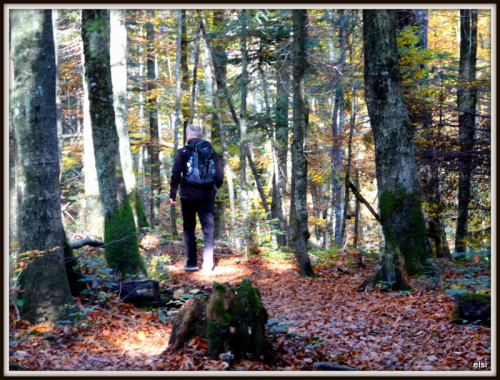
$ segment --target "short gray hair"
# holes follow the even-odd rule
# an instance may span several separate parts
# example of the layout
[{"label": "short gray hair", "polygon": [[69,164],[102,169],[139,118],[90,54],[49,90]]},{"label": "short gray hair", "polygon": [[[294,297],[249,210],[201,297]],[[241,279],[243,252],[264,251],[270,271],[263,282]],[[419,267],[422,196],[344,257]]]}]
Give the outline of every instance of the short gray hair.
[{"label": "short gray hair", "polygon": [[202,129],[199,125],[193,124],[192,124],[188,126],[186,130],[186,135],[190,135],[194,138],[202,138],[203,132],[202,134]]}]

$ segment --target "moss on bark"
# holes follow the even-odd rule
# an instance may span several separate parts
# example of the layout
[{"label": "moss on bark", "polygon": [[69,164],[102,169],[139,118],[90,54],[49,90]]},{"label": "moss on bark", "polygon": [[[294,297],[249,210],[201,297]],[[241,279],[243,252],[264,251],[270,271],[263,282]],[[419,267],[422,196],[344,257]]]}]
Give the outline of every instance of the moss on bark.
[{"label": "moss on bark", "polygon": [[381,217],[384,233],[387,252],[396,252],[397,248],[404,259],[404,265],[409,276],[423,273],[424,267],[426,260],[430,258],[430,254],[425,250],[426,230],[425,222],[421,208],[420,193],[416,192],[408,194],[404,188],[394,192],[386,191],[380,195],[380,205]]},{"label": "moss on bark", "polygon": [[118,271],[123,275],[128,274],[146,274],[147,272],[143,261],[140,255],[137,236],[135,235],[136,231],[132,209],[129,202],[125,202],[123,208],[119,209],[114,215],[105,218],[105,243],[116,242],[106,247],[105,256],[110,267]]}]

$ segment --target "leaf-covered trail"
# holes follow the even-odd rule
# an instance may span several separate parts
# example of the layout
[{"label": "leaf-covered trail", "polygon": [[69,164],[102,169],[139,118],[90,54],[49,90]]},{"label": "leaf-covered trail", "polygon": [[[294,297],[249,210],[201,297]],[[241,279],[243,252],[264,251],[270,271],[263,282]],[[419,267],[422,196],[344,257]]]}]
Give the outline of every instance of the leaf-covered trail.
[{"label": "leaf-covered trail", "polygon": [[[475,362],[490,362],[490,329],[484,327],[458,326],[450,321],[450,315],[453,308],[453,297],[439,289],[420,289],[410,294],[386,293],[377,291],[357,293],[356,289],[363,281],[365,272],[342,273],[335,265],[315,267],[319,278],[304,278],[299,276],[297,266],[289,261],[270,263],[254,256],[249,262],[234,263],[234,259],[222,260],[216,280],[222,282],[236,283],[247,277],[261,290],[263,302],[271,319],[286,315],[283,321],[291,323],[288,331],[306,337],[317,337],[325,342],[319,347],[329,356],[331,361],[364,370],[472,370]],[[182,282],[200,285],[204,283],[203,276],[181,274]]]},{"label": "leaf-covered trail", "polygon": [[[313,370],[313,362],[322,361],[354,367],[360,370],[384,371],[401,370],[442,370],[465,371],[472,370],[475,362],[491,363],[490,340],[491,329],[485,327],[459,326],[449,321],[454,298],[438,287],[434,289],[420,289],[408,294],[393,294],[376,291],[359,293],[355,290],[370,269],[359,271],[339,271],[337,264],[315,266],[319,278],[303,278],[299,276],[296,266],[292,261],[271,262],[258,256],[251,256],[248,260],[237,255],[220,255],[214,276],[206,276],[199,272],[184,273],[182,257],[176,257],[168,268],[174,282],[169,288],[199,287],[210,288],[214,281],[235,284],[248,277],[261,292],[262,299],[270,318],[280,318],[287,334],[276,336],[273,343],[279,351],[280,362],[273,367],[245,360],[235,364],[237,369],[245,370]],[[26,370],[111,371],[206,370],[224,370],[226,362],[210,360],[203,356],[206,349],[205,341],[194,339],[183,353],[171,354],[167,349],[172,320],[165,320],[155,311],[146,311],[115,302],[116,305],[107,309],[102,306],[95,309],[76,325],[61,328],[52,326],[23,326],[14,330],[11,339],[23,340],[11,347],[11,364]],[[304,342],[316,343],[317,349],[298,347],[295,336],[302,337]]]}]

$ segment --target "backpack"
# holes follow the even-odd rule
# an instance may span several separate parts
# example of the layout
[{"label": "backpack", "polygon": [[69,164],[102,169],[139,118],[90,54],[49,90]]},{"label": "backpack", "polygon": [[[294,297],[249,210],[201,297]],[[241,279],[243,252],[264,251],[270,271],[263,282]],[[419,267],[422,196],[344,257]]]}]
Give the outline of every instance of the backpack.
[{"label": "backpack", "polygon": [[191,149],[191,155],[188,160],[186,174],[184,178],[185,183],[197,187],[205,187],[205,185],[212,185],[215,181],[216,173],[215,162],[213,156],[213,150],[210,142],[204,140],[200,140],[193,145],[188,145]]}]

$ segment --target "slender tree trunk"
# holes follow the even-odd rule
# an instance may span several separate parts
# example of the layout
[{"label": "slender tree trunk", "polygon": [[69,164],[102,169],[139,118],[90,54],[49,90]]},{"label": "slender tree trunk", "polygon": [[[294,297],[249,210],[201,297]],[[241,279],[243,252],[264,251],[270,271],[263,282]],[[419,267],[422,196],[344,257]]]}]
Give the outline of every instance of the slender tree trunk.
[{"label": "slender tree trunk", "polygon": [[395,10],[363,10],[363,25],[365,73],[365,95],[375,141],[375,157],[380,214],[385,240],[385,251],[382,258],[380,274],[382,281],[393,283],[392,288],[401,289],[408,287],[408,275],[420,274],[429,255],[425,248],[426,229],[421,207],[421,195],[415,158],[412,128],[404,102],[398,62],[398,55],[396,43],[396,30],[397,18]]},{"label": "slender tree trunk", "polygon": [[156,89],[156,66],[155,61],[156,57],[155,40],[155,32],[152,20],[154,17],[154,10],[148,10],[149,21],[146,26],[148,46],[147,51],[147,80],[148,100],[150,139],[148,149],[150,164],[150,182],[151,190],[150,213],[150,223],[152,227],[158,226],[160,217],[160,210],[161,200],[160,196],[161,190],[160,138],[159,132],[158,113],[158,109]]},{"label": "slender tree trunk", "polygon": [[181,26],[182,30],[181,35],[181,52],[180,60],[181,82],[181,90],[182,94],[181,101],[181,106],[183,125],[183,140],[184,144],[188,143],[186,142],[186,129],[188,125],[189,113],[189,101],[187,95],[189,91],[189,80],[188,57],[189,51],[188,47],[187,28],[187,23],[186,10],[181,10],[182,14],[182,19]]},{"label": "slender tree trunk", "polygon": [[461,31],[460,54],[460,61],[457,96],[457,107],[459,110],[459,135],[462,169],[459,173],[458,189],[458,212],[455,241],[455,248],[456,252],[464,252],[467,250],[468,212],[469,205],[471,198],[471,181],[473,168],[472,155],[474,144],[475,122],[475,118],[477,99],[477,89],[474,84],[476,73],[477,29],[477,10],[460,10],[460,27]]},{"label": "slender tree trunk", "polygon": [[83,9],[82,14],[82,37],[84,49],[84,66],[89,95],[94,148],[100,193],[105,219],[105,243],[120,241],[107,246],[105,253],[109,266],[123,274],[145,274],[146,270],[139,253],[136,229],[131,206],[126,191],[120,159],[118,134],[116,129],[111,78],[109,43],[109,15],[107,10],[91,10]]},{"label": "slender tree trunk", "polygon": [[294,204],[291,205],[295,210],[295,220],[291,221],[295,224],[293,239],[295,243],[295,255],[299,265],[300,274],[304,276],[312,276],[314,273],[308,254],[308,240],[310,236],[308,228],[307,191],[307,180],[308,170],[307,159],[305,151],[305,146],[308,123],[308,108],[304,92],[304,79],[307,63],[305,47],[307,36],[306,30],[307,18],[307,10],[292,10],[293,26],[293,91],[294,95],[293,100],[293,139],[292,172],[294,173],[293,182],[295,182],[294,197]]},{"label": "slender tree trunk", "polygon": [[61,216],[59,177],[60,173],[57,128],[56,81],[54,36],[52,25],[52,10],[10,10],[11,43],[13,55],[14,82],[11,95],[12,119],[18,151],[18,233],[20,253],[34,250],[43,252],[41,256],[32,260],[22,272],[18,299],[22,299],[24,303],[20,311],[21,318],[26,319],[33,323],[55,322],[64,318],[63,306],[71,303],[72,299],[65,269],[63,246],[64,233]]},{"label": "slender tree trunk", "polygon": [[[88,86],[84,75],[83,80],[84,93],[83,98],[83,113],[84,135],[84,173],[85,195],[85,205],[84,222],[89,232],[96,237],[100,238],[104,238],[104,215],[98,181],[95,158],[90,111]],[[83,57],[83,48],[82,50],[82,59]]]},{"label": "slender tree trunk", "polygon": [[[358,246],[359,234],[360,214],[360,201],[356,196],[355,207],[355,217],[354,232],[353,245],[356,249]],[[357,189],[361,188],[360,187],[359,176],[359,171],[357,167],[355,167],[355,176],[354,183]]]},{"label": "slender tree trunk", "polygon": [[247,70],[246,23],[246,12],[243,8],[240,12],[239,20],[241,25],[241,50],[242,60],[241,83],[241,96],[240,105],[241,109],[239,122],[240,130],[240,204],[242,217],[241,224],[241,228],[243,239],[243,246],[246,256],[248,256],[249,250],[249,245],[251,245],[251,234],[249,222],[248,197],[246,167],[247,145],[247,88],[248,74]]},{"label": "slender tree trunk", "polygon": [[[345,222],[342,211],[342,178],[343,166],[342,159],[344,152],[342,145],[339,143],[343,133],[345,118],[344,110],[345,106],[345,100],[343,80],[345,78],[339,77],[335,95],[332,119],[332,130],[334,138],[334,143],[332,147],[332,169],[333,167],[332,179],[333,201],[332,206],[335,216],[335,225],[334,236],[336,245],[343,245],[345,230]],[[346,58],[346,33],[344,33],[344,11],[339,9],[339,27],[340,55],[338,64],[341,68],[345,66]],[[344,192],[348,193],[347,187]]]},{"label": "slender tree trunk", "polygon": [[[273,227],[276,231],[281,231],[282,233],[277,232],[272,235],[273,243],[282,246],[286,245],[285,230],[286,232],[286,222],[284,218],[283,207],[285,200],[284,188],[280,189],[278,181],[279,175],[279,155],[277,145],[277,138],[276,127],[272,126],[271,110],[268,85],[262,65],[262,61],[259,61],[258,69],[261,77],[264,94],[264,98],[266,113],[266,124],[269,128],[272,151],[272,169],[273,171],[271,195],[272,199],[272,203],[267,216],[269,220],[278,219],[278,220]],[[285,171],[286,169],[286,161],[285,163]]]},{"label": "slender tree trunk", "polygon": [[188,125],[193,124],[195,110],[196,96],[196,88],[198,79],[197,77],[197,73],[199,65],[200,46],[200,42],[201,26],[200,27],[201,20],[198,16],[198,27],[196,33],[196,45],[194,58],[193,73],[193,77],[191,95],[191,104],[189,110],[189,114]]},{"label": "slender tree trunk", "polygon": [[113,87],[113,96],[117,130],[119,138],[120,154],[121,161],[125,184],[129,200],[133,209],[135,223],[138,228],[146,227],[148,225],[139,195],[135,175],[133,171],[133,163],[128,130],[126,93],[127,89],[127,68],[126,64],[127,44],[127,32],[125,24],[125,15],[126,11],[122,9],[112,9],[110,12],[110,23],[111,27],[110,40],[110,47],[111,71]]},{"label": "slender tree trunk", "polygon": [[[218,118],[218,112],[215,106],[214,81],[212,78],[212,71],[210,63],[210,59],[206,54],[202,57],[206,57],[207,63],[206,76],[207,86],[211,95],[215,111],[213,113],[212,120],[212,139],[211,141],[213,146],[220,146],[220,132],[223,127],[219,125]],[[214,207],[215,239],[219,239],[222,237],[225,226],[225,198],[222,194],[216,197]],[[222,42],[217,44],[215,40],[213,46],[215,56],[219,63],[221,71],[221,75],[224,81],[226,80],[226,59],[225,46]],[[219,31],[223,30],[225,10],[221,9],[222,10],[214,10],[213,15],[213,19],[214,29]],[[200,31],[201,31],[201,24],[202,20],[200,11],[198,15]],[[223,158],[221,163],[224,169],[226,164]]]},{"label": "slender tree trunk", "polygon": [[[182,10],[178,10],[177,23],[177,41],[176,62],[175,66],[176,86],[175,120],[174,131],[174,158],[179,147],[179,130],[182,124],[181,111],[182,91],[180,71],[181,59],[182,35],[182,28],[184,16]],[[171,205],[170,211],[171,219],[171,227],[173,236],[177,236],[176,215],[176,210],[174,205]]]},{"label": "slender tree trunk", "polygon": [[285,60],[276,73],[277,91],[275,125],[274,131],[276,144],[274,181],[273,192],[273,199],[278,198],[280,202],[276,202],[277,211],[276,215],[280,220],[280,230],[286,233],[285,235],[278,235],[278,244],[283,246],[288,245],[290,240],[288,224],[286,218],[287,213],[286,201],[288,178],[287,171],[288,141],[289,129],[288,122],[289,100],[289,61],[285,53]]},{"label": "slender tree trunk", "polygon": [[355,95],[356,89],[353,85],[352,91],[352,95],[351,116],[348,146],[347,164],[345,176],[344,186],[345,190],[344,201],[343,214],[341,228],[341,235],[342,239],[339,243],[343,244],[345,239],[347,239],[346,234],[346,223],[348,215],[349,203],[349,187],[351,167],[352,155],[352,143],[354,131],[355,121]]}]

